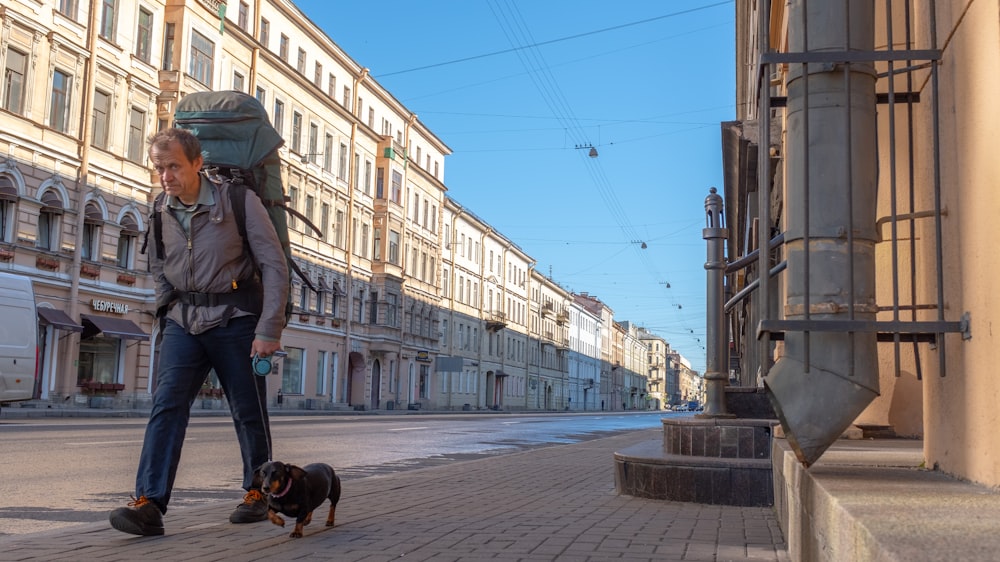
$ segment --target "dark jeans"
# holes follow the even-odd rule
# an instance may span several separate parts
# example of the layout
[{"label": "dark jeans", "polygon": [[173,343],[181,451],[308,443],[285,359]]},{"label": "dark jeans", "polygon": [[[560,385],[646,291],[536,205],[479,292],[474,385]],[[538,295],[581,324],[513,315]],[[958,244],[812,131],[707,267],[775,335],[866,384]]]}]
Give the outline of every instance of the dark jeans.
[{"label": "dark jeans", "polygon": [[192,405],[210,370],[214,368],[229,403],[242,455],[243,471],[243,489],[250,490],[254,470],[269,459],[270,436],[266,404],[266,378],[252,374],[250,355],[257,317],[247,316],[231,319],[226,327],[221,326],[198,335],[188,335],[180,325],[168,320],[165,326],[160,351],[159,372],[153,398],[153,407],[146,429],[136,480],[136,497],[145,496],[166,511],[174,483]]}]

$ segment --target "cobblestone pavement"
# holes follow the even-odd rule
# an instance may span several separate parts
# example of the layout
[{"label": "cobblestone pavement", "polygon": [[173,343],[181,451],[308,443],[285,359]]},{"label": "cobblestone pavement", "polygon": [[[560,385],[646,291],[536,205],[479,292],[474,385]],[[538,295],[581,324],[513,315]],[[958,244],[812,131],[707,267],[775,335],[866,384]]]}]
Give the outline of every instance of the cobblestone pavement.
[{"label": "cobblestone pavement", "polygon": [[659,437],[663,431],[655,429],[432,467],[345,481],[335,528],[323,527],[327,505],[321,506],[301,539],[289,539],[290,524],[283,529],[267,522],[236,526],[227,522],[233,503],[171,509],[165,517],[165,537],[135,537],[113,530],[107,523],[78,525],[47,532],[0,538],[0,561],[41,560],[181,560],[192,562],[223,560],[452,561],[603,561],[608,560],[647,561],[788,561],[787,551],[773,509],[707,505],[653,500],[617,495],[614,484],[614,451]]}]

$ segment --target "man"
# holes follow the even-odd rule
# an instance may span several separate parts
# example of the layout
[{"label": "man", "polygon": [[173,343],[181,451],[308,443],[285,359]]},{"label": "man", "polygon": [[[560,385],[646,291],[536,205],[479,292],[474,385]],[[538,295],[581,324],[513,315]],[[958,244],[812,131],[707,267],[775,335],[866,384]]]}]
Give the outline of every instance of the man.
[{"label": "man", "polygon": [[[242,454],[244,499],[229,518],[234,524],[265,520],[267,504],[259,489],[253,487],[253,471],[269,459],[270,437],[266,404],[266,378],[253,375],[252,356],[267,357],[279,350],[288,292],[288,271],[282,247],[263,205],[253,192],[227,182],[211,180],[199,173],[203,163],[199,140],[185,129],[166,129],[150,137],[149,155],[164,192],[153,205],[160,218],[151,221],[152,236],[157,242],[150,254],[150,268],[156,282],[157,317],[163,317],[158,378],[139,463],[133,502],[110,513],[110,522],[117,530],[138,535],[163,535],[162,516],[168,507],[192,404],[210,370],[214,369],[228,400]],[[234,218],[230,189],[245,197],[246,247]]]}]

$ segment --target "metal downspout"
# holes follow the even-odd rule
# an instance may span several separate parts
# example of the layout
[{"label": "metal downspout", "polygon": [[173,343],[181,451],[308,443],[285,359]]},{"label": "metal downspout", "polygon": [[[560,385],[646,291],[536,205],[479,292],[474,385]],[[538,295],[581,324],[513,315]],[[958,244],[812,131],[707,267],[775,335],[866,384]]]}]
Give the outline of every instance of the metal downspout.
[{"label": "metal downspout", "polygon": [[[784,312],[785,319],[809,322],[816,330],[784,333],[784,351],[764,381],[781,424],[800,462],[808,466],[817,460],[879,393],[876,336],[872,333],[836,331],[823,327],[823,321],[876,320],[874,248],[875,244],[877,163],[875,124],[875,69],[870,63],[835,64],[817,62],[791,65],[788,92],[786,163],[786,248],[788,268]],[[807,57],[815,52],[874,51],[874,5],[864,0],[852,0],[845,3],[816,0],[792,0],[789,15],[789,51]]]},{"label": "metal downspout", "polygon": [[[352,226],[355,210],[355,185],[351,180],[356,181],[358,172],[353,165],[354,159],[349,157],[349,175],[352,171],[354,175],[348,177],[348,203],[347,216],[345,220],[345,268],[346,316],[344,324],[345,338],[344,368],[345,376],[349,378],[353,376],[350,367],[350,358],[354,345],[352,340],[353,330],[354,292],[353,281],[354,277],[353,238]],[[350,145],[352,154],[356,151],[357,143],[358,116],[351,123]],[[357,104],[356,99],[359,85],[368,76],[368,68],[362,68],[360,74],[355,78],[353,90],[355,97],[352,103]],[[344,397],[346,404],[351,405],[352,396],[348,395]],[[349,389],[353,392],[353,386],[348,384]]]},{"label": "metal downspout", "polygon": [[[76,183],[79,209],[76,219],[75,245],[70,272],[70,292],[68,302],[68,312],[71,318],[77,318],[79,311],[80,278],[86,214],[86,193],[88,182],[90,157],[91,153],[93,104],[96,70],[97,44],[99,32],[99,21],[100,13],[98,0],[90,0],[90,13],[87,41],[88,56],[86,60],[84,81],[81,89],[83,93],[83,104],[80,117],[81,132],[79,146],[80,166]],[[79,335],[73,334],[71,339],[62,351],[64,357],[60,364],[68,366],[74,364],[75,359],[74,355],[79,351]],[[71,372],[65,378],[74,381],[76,374]]]}]

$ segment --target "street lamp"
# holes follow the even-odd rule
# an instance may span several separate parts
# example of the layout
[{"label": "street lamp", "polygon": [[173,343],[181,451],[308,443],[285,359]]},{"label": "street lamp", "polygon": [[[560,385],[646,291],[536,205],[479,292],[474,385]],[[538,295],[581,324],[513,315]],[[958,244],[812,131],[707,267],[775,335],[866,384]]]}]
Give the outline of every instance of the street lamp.
[{"label": "street lamp", "polygon": [[575,146],[575,149],[589,149],[588,154],[589,158],[598,158],[598,152],[593,145],[589,144],[581,145],[579,144]]}]

